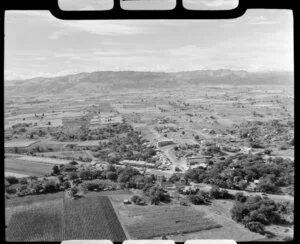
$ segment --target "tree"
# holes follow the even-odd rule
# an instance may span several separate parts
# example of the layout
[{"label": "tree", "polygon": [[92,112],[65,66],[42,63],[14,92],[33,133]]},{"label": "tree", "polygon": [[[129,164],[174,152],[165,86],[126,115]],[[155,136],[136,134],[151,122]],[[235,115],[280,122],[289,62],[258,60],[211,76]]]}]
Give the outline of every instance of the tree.
[{"label": "tree", "polygon": [[210,191],[210,195],[212,198],[219,199],[220,197],[220,190],[218,186],[212,186],[211,190]]},{"label": "tree", "polygon": [[279,189],[275,184],[275,179],[269,175],[268,175],[264,177],[260,179],[260,180],[257,187],[259,191],[261,191],[267,193],[276,193],[280,190]]},{"label": "tree", "polygon": [[70,188],[71,186],[71,185],[69,181],[65,181],[64,183],[63,181],[63,188],[66,189]]},{"label": "tree", "polygon": [[263,235],[265,234],[265,230],[263,224],[260,223],[256,221],[251,221],[253,222],[249,222],[245,224],[245,227],[249,229],[250,231],[258,233]]},{"label": "tree", "polygon": [[76,180],[77,178],[78,180],[78,174],[76,172],[72,172],[68,174],[68,179],[72,181]]},{"label": "tree", "polygon": [[175,170],[176,172],[180,172],[181,171],[179,167],[177,166],[176,165]]},{"label": "tree", "polygon": [[135,196],[132,196],[131,201],[137,205],[145,205],[145,202],[143,198],[137,195],[133,195]]},{"label": "tree", "polygon": [[69,191],[70,197],[73,198],[77,196],[75,195],[79,192],[78,188],[74,186],[75,187],[71,187]]},{"label": "tree", "polygon": [[153,205],[157,205],[161,202],[160,201],[158,197],[153,195],[153,196],[150,197],[151,204]]},{"label": "tree", "polygon": [[60,169],[59,169],[58,165],[54,165],[52,168],[52,172],[55,176],[56,175],[60,173]]},{"label": "tree", "polygon": [[247,183],[246,181],[242,180],[240,182],[239,180],[238,187],[240,190],[245,190],[246,189],[248,184]]},{"label": "tree", "polygon": [[9,176],[5,177],[5,178],[10,185],[19,183],[19,181],[16,177],[12,176]]},{"label": "tree", "polygon": [[235,195],[235,200],[239,202],[244,203],[247,199],[247,197],[241,192],[237,192]]},{"label": "tree", "polygon": [[83,170],[79,172],[79,177],[83,180],[91,180],[92,178],[92,174],[90,170]]},{"label": "tree", "polygon": [[110,171],[106,173],[106,178],[110,180],[115,181],[118,179],[118,176],[116,172],[114,172]]},{"label": "tree", "polygon": [[73,160],[68,164],[73,165],[77,165],[79,164],[75,161]]},{"label": "tree", "polygon": [[19,183],[23,185],[26,185],[28,182],[27,178],[24,177],[24,178],[19,179]]},{"label": "tree", "polygon": [[77,167],[73,165],[67,164],[63,165],[63,167],[61,169],[61,171],[72,172],[72,171],[76,171],[77,169]]},{"label": "tree", "polygon": [[175,173],[171,175],[171,176],[168,180],[169,182],[174,183],[180,181],[181,178],[180,177],[178,174]]},{"label": "tree", "polygon": [[52,180],[50,181],[46,181],[46,183],[44,185],[44,191],[47,193],[51,193],[55,192],[59,189],[57,184],[53,181]]},{"label": "tree", "polygon": [[244,218],[244,217],[248,215],[250,211],[247,209],[246,205],[241,203],[242,202],[235,202],[235,203],[232,209],[231,210],[231,215],[232,219],[236,221],[237,222],[241,222]]},{"label": "tree", "polygon": [[63,183],[64,181],[64,176],[60,175],[56,178],[58,179],[60,183]]},{"label": "tree", "polygon": [[203,195],[199,194],[195,195],[191,195],[190,194],[189,199],[191,202],[192,203],[195,205],[207,204],[205,203],[207,203],[205,197]]}]

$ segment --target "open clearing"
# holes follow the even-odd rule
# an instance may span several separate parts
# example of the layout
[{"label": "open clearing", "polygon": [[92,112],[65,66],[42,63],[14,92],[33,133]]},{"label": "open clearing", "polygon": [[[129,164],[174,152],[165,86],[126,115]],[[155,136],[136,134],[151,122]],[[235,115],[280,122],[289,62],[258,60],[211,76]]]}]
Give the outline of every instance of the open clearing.
[{"label": "open clearing", "polygon": [[185,241],[191,239],[216,239],[216,235],[220,239],[233,239],[239,241],[250,241],[263,239],[266,237],[250,231],[231,219],[230,210],[234,202],[230,200],[213,200],[211,205],[202,205],[180,206],[182,205],[172,203],[167,205],[155,206],[150,205],[146,206],[128,205],[123,204],[123,199],[129,199],[131,195],[125,196],[119,196],[110,196],[121,221],[132,239],[161,239],[162,234],[166,234],[169,239],[176,241]]},{"label": "open clearing", "polygon": [[18,178],[28,177],[29,175],[22,174],[6,171],[5,172],[5,177],[12,176]]},{"label": "open clearing", "polygon": [[18,160],[24,161],[28,161],[37,162],[48,164],[67,164],[71,161],[68,160],[58,159],[43,157],[27,156],[21,156],[23,157],[19,157]]},{"label": "open clearing", "polygon": [[23,140],[19,141],[8,141],[4,143],[4,146],[7,148],[22,147],[27,147],[34,144],[38,142],[37,140]]},{"label": "open clearing", "polygon": [[33,176],[38,176],[51,173],[53,165],[29,160],[23,160],[10,158],[6,158],[5,161],[5,171],[12,173],[17,173],[17,174]]},{"label": "open clearing", "polygon": [[177,205],[149,206],[125,205],[122,204],[122,200],[117,196],[112,196],[111,198],[117,209],[122,222],[132,239],[146,239],[151,238],[165,234],[187,233],[192,232],[217,228],[221,228],[221,225],[217,223],[212,219],[207,217],[205,212],[188,207],[185,207]]},{"label": "open clearing", "polygon": [[219,228],[213,228],[208,230],[204,230],[191,233],[187,233],[182,235],[167,235],[168,239],[179,241],[184,241],[192,239],[217,239],[232,239],[236,241],[253,241],[258,240],[265,239],[265,236],[252,232],[245,228],[241,225],[232,220],[230,216],[230,210],[234,202],[230,200],[213,200],[211,205],[203,205],[199,206],[193,205],[191,207],[202,211],[206,213],[208,218],[212,219],[217,223],[221,224],[223,226]]}]

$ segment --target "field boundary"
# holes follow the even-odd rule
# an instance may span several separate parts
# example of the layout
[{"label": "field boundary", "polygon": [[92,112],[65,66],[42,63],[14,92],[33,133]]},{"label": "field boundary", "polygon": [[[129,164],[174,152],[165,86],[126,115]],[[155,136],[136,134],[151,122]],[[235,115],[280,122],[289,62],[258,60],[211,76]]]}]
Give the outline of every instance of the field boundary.
[{"label": "field boundary", "polygon": [[123,222],[121,219],[121,217],[116,207],[113,203],[112,198],[111,200],[111,196],[106,196],[108,197],[115,212],[119,221],[121,226],[122,226],[124,232],[127,239],[130,240],[132,239]]}]

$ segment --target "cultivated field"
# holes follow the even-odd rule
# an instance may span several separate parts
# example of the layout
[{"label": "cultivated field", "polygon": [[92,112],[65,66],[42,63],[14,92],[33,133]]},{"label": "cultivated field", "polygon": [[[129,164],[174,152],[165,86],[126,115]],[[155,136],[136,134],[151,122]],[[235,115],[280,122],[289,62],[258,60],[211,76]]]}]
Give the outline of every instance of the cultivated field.
[{"label": "cultivated field", "polygon": [[27,156],[21,156],[23,157],[19,157],[18,160],[24,161],[28,161],[37,162],[48,164],[67,164],[71,161],[68,160],[58,159],[43,157]]},{"label": "cultivated field", "polygon": [[108,197],[106,196],[89,196],[74,200],[62,198],[61,194],[53,194],[54,198],[58,197],[60,199],[49,201],[41,198],[42,202],[34,202],[30,199],[22,204],[9,205],[6,209],[6,222],[8,226],[6,240],[11,241],[58,241],[74,239],[108,239],[114,241],[122,241],[126,239],[126,236]]},{"label": "cultivated field", "polygon": [[4,160],[5,164],[5,171],[12,173],[17,173],[17,174],[33,176],[38,176],[51,173],[53,165],[46,163],[42,163],[38,161],[33,161],[29,159],[27,160],[16,158],[7,158]]},{"label": "cultivated field", "polygon": [[8,228],[6,232],[6,241],[18,241],[22,242],[31,241],[58,241],[62,240],[63,220],[62,201],[56,201],[23,211],[17,212],[13,214],[9,223]]},{"label": "cultivated field", "polygon": [[38,142],[37,140],[24,140],[20,141],[8,141],[4,143],[4,146],[7,148],[22,147],[27,147],[34,144]]},{"label": "cultivated field", "polygon": [[121,226],[112,206],[109,199],[105,195],[100,197],[86,198],[80,199],[76,201],[71,201],[65,200],[64,204],[65,224],[65,239],[107,239],[115,241],[122,241],[126,239],[126,237]]}]

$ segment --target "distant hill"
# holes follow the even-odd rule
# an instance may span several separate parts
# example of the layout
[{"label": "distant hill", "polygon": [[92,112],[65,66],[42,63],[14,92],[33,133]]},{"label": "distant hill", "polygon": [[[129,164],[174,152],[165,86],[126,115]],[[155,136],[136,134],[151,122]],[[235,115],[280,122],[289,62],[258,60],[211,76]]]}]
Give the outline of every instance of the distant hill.
[{"label": "distant hill", "polygon": [[235,71],[224,69],[218,70],[209,70],[189,71],[172,73],[158,72],[119,71],[103,71],[88,73],[82,73],[58,77],[46,78],[41,77],[23,80],[9,80],[5,81],[5,93],[10,94],[61,94],[67,92],[74,92],[83,94],[97,91],[102,92],[114,90],[135,89],[164,88],[174,88],[189,85],[212,85],[216,84],[239,85],[288,85],[293,85],[294,79],[292,72],[257,72]]}]

